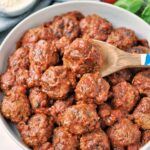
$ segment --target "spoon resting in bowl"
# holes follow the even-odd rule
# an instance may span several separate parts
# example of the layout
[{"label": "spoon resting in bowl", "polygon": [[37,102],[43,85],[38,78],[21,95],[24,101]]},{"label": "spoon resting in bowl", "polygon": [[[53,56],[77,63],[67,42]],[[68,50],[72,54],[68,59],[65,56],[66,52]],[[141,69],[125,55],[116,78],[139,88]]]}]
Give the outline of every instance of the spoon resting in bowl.
[{"label": "spoon resting in bowl", "polygon": [[96,46],[96,47],[100,50],[104,60],[104,63],[101,69],[100,68],[100,73],[102,77],[108,76],[109,75],[122,69],[128,68],[132,68],[141,67],[139,68],[146,67],[150,67],[150,54],[132,54],[124,51],[112,45],[102,41],[96,40],[92,40],[92,45]]}]

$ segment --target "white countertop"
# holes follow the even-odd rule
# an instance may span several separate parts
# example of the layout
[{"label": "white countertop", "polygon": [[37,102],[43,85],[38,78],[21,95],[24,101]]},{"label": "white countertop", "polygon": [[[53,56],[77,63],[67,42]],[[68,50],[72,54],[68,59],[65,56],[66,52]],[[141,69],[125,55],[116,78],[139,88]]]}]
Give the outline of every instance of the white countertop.
[{"label": "white countertop", "polygon": [[0,125],[0,149],[3,150],[22,150],[9,136],[3,129]]}]

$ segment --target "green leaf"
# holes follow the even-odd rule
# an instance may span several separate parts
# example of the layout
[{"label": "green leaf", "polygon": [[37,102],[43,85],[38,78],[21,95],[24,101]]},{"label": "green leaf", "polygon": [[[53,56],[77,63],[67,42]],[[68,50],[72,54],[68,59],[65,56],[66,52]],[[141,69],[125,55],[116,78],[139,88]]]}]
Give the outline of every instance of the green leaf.
[{"label": "green leaf", "polygon": [[144,3],[144,0],[118,0],[115,4],[115,5],[130,11],[131,12],[135,13],[141,8]]},{"label": "green leaf", "polygon": [[145,8],[141,15],[141,19],[142,17],[146,22],[150,24],[150,4],[148,4]]}]

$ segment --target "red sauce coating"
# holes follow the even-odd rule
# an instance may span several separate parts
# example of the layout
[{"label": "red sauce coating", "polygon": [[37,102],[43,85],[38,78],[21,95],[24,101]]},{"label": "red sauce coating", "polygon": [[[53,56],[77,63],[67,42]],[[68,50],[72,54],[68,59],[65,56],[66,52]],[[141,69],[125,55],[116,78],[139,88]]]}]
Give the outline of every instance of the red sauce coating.
[{"label": "red sauce coating", "polygon": [[99,50],[94,46],[90,44],[91,42],[91,40],[87,39],[83,39],[79,38],[75,40],[66,48],[63,59],[64,65],[65,66],[68,68],[70,68],[73,72],[77,74],[77,77],[81,77],[84,73],[88,73],[92,72],[97,71],[99,70],[103,63],[103,59],[101,54]]},{"label": "red sauce coating", "polygon": [[88,103],[102,104],[103,103],[107,100],[108,96],[109,88],[110,87],[108,83],[106,82],[108,81],[106,81],[100,77],[99,73],[94,73],[96,74],[87,74],[83,75],[79,82],[78,83],[75,90],[76,94],[76,100],[79,101],[84,101]]},{"label": "red sauce coating", "polygon": [[16,46],[16,50],[8,57],[8,65],[5,72],[0,75],[0,88],[4,96],[0,105],[1,114],[10,121],[16,124],[22,140],[29,148],[36,150],[138,150],[150,140],[150,87],[150,70],[138,68],[124,69],[110,75],[104,78],[100,76],[99,71],[105,62],[103,56],[96,46],[91,44],[92,39],[102,40],[130,53],[149,53],[150,50],[147,39],[139,39],[133,30],[123,27],[116,28],[106,19],[94,14],[85,16],[80,12],[75,10],[70,12],[56,16],[48,22],[28,30],[23,34]]}]

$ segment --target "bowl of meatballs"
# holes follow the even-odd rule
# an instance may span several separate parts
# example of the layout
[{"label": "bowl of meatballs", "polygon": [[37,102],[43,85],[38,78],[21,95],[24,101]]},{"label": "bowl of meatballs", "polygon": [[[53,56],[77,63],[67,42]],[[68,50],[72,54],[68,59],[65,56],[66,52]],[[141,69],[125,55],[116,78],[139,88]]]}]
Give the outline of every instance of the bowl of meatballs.
[{"label": "bowl of meatballs", "polygon": [[150,26],[136,16],[120,8],[105,3],[84,1],[85,2],[69,2],[48,7],[30,16],[17,25],[10,33],[0,46],[0,81],[1,99],[0,108],[1,112],[0,119],[0,124],[3,128],[22,149],[29,150],[126,150],[138,150],[141,148],[147,147],[150,140],[150,69],[144,68],[127,68],[114,73],[104,78],[100,77],[100,69],[104,63],[104,60],[101,53],[95,46],[91,44],[92,39],[104,41],[109,43],[129,53],[150,53],[150,49],[149,45],[150,39]]}]

